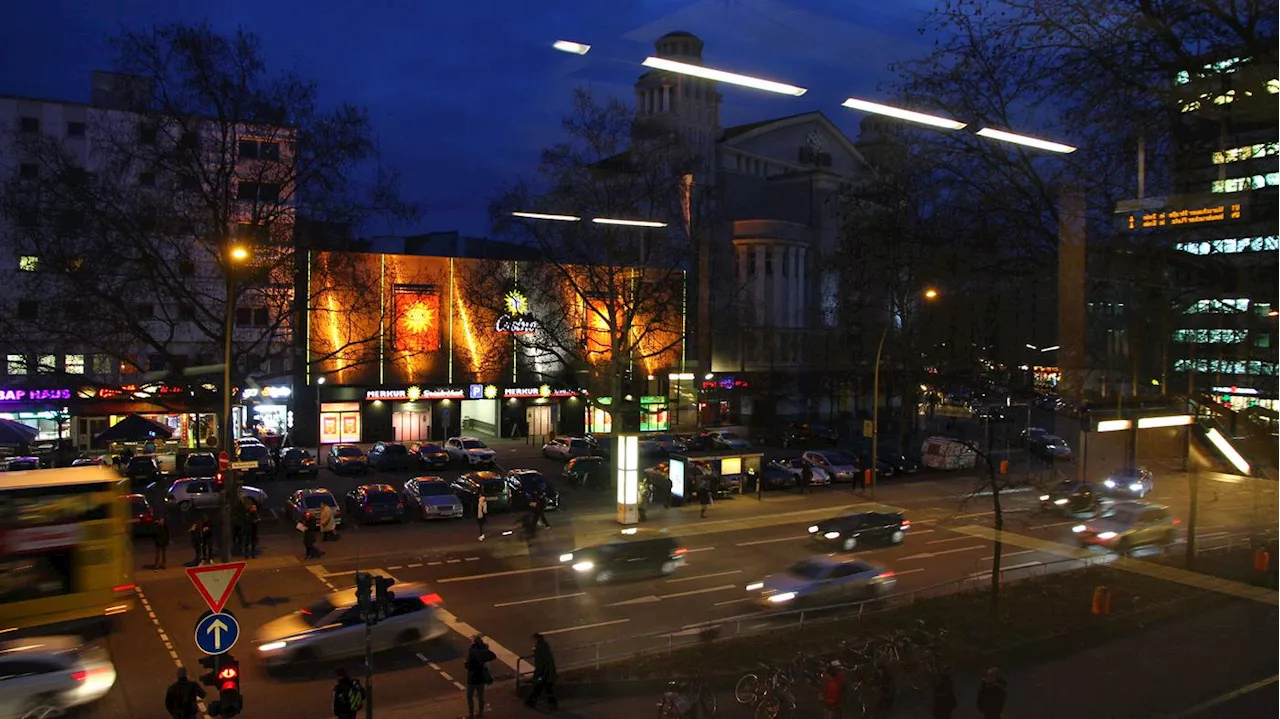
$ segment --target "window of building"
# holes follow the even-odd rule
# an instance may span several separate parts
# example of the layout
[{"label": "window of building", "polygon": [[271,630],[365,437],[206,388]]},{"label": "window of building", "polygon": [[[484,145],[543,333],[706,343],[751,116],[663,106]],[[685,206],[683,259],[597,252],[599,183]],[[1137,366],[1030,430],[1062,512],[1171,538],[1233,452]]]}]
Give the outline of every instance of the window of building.
[{"label": "window of building", "polygon": [[241,140],[239,144],[240,157],[246,159],[258,159],[263,160],[278,161],[280,157],[280,147],[278,142],[263,140]]},{"label": "window of building", "polygon": [[7,362],[7,374],[11,376],[27,375],[27,364],[26,357],[21,354],[8,354],[6,358]]},{"label": "window of building", "polygon": [[193,175],[183,174],[179,179],[179,185],[182,190],[189,191],[194,191],[200,189],[200,183],[199,178]]},{"label": "window of building", "polygon": [[267,308],[260,307],[254,308],[238,307],[236,311],[236,322],[238,326],[253,327],[264,327],[269,325],[270,314]]},{"label": "window of building", "polygon": [[52,374],[57,372],[57,355],[49,354],[42,354],[37,356],[37,372],[40,374]]},{"label": "window of building", "polygon": [[280,193],[280,186],[275,183],[242,182],[238,183],[238,199],[244,201],[256,201],[266,203],[275,203],[279,201]]},{"label": "window of building", "polygon": [[1260,316],[1269,316],[1272,311],[1272,304],[1268,302],[1260,302],[1254,304],[1254,311]]},{"label": "window of building", "polygon": [[140,144],[149,145],[156,143],[158,135],[158,130],[153,124],[147,123],[141,123],[138,127],[138,139]]},{"label": "window of building", "polygon": [[1280,235],[1265,236],[1242,238],[1226,238],[1218,240],[1176,243],[1175,248],[1181,251],[1196,255],[1206,255],[1214,253],[1272,252],[1280,251]]},{"label": "window of building", "polygon": [[1226,298],[1224,299],[1201,299],[1193,303],[1185,310],[1185,314],[1200,314],[1204,313],[1215,314],[1229,314],[1247,312],[1250,305],[1250,300],[1246,298]]},{"label": "window of building", "polygon": [[115,371],[118,366],[113,357],[106,354],[94,354],[92,357],[93,362],[92,367],[93,375],[101,377],[106,377],[114,375]]},{"label": "window of building", "polygon": [[20,117],[19,129],[21,133],[38,133],[40,130],[40,119],[35,117]]},{"label": "window of building", "polygon": [[84,137],[86,134],[86,122],[67,121],[67,126],[66,133],[68,137]]},{"label": "window of building", "polygon": [[1280,153],[1280,143],[1269,142],[1267,143],[1258,143],[1232,148],[1212,153],[1213,164],[1224,164],[1269,156],[1274,156]]},{"label": "window of building", "polygon": [[1211,189],[1215,193],[1228,193],[1259,189],[1272,186],[1280,186],[1280,172],[1254,175],[1213,181]]},{"label": "window of building", "polygon": [[181,277],[191,277],[195,275],[195,264],[192,260],[186,259],[181,259],[178,263],[178,272]]},{"label": "window of building", "polygon": [[764,253],[765,267],[765,276],[773,276],[773,253],[771,249],[766,249]]},{"label": "window of building", "polygon": [[789,259],[791,254],[788,248],[782,251],[782,265],[781,270],[784,277],[788,276],[789,270]]},{"label": "window of building", "polygon": [[154,305],[150,303],[139,303],[136,307],[136,311],[138,319],[145,320],[154,318]]},{"label": "window of building", "polygon": [[39,166],[34,163],[21,163],[19,167],[19,178],[33,180],[39,178]]},{"label": "window of building", "polygon": [[20,300],[17,305],[17,313],[18,319],[25,320],[36,320],[39,316],[39,302],[32,300]]},{"label": "window of building", "polygon": [[85,371],[85,356],[82,354],[69,354],[64,356],[64,369],[66,374],[84,375]]},{"label": "window of building", "polygon": [[178,306],[178,319],[182,321],[190,321],[195,319],[195,311],[193,307],[185,303]]},{"label": "window of building", "polygon": [[1241,330],[1214,328],[1212,329],[1179,329],[1174,332],[1174,339],[1178,342],[1190,342],[1206,344],[1231,344],[1243,342],[1247,333]]},{"label": "window of building", "polygon": [[155,187],[156,183],[156,174],[153,172],[141,172],[138,177],[138,182],[140,186],[147,187]]},{"label": "window of building", "polygon": [[1260,348],[1267,349],[1271,347],[1270,334],[1268,333],[1259,333],[1254,338],[1254,343],[1255,347]]},{"label": "window of building", "polygon": [[19,257],[18,266],[19,271],[28,272],[36,272],[39,268],[39,257],[34,255],[24,255]]},{"label": "window of building", "polygon": [[149,354],[147,362],[147,371],[152,372],[159,372],[166,369],[166,359],[164,355],[158,354]]}]

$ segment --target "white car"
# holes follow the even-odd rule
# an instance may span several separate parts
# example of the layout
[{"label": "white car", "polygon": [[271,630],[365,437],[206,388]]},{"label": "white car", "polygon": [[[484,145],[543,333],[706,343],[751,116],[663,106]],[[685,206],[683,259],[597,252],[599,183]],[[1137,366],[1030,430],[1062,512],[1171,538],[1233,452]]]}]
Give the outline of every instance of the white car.
[{"label": "white car", "polygon": [[[182,511],[193,509],[216,508],[220,505],[221,495],[216,478],[186,478],[174,481],[168,490],[165,499],[167,503],[175,505]],[[238,491],[241,499],[248,498],[261,508],[265,506],[268,496],[262,489],[242,484]]]},{"label": "white car", "polygon": [[463,436],[450,438],[445,442],[445,449],[452,460],[465,462],[470,466],[489,466],[494,464],[496,460],[496,452],[475,437]]},{"label": "white car", "polygon": [[828,486],[831,482],[831,478],[827,471],[821,467],[816,466],[808,460],[802,457],[772,460],[769,465],[787,473],[797,479],[801,477],[803,469],[807,466],[811,469],[811,485]]},{"label": "white car", "polygon": [[556,437],[542,447],[542,453],[544,457],[563,460],[567,460],[576,457],[592,455],[592,447],[587,440],[577,437]]},{"label": "white car", "polygon": [[718,448],[738,450],[751,449],[751,443],[745,438],[733,432],[727,431],[713,431],[708,434],[713,444]]},{"label": "white car", "polygon": [[859,470],[857,460],[851,455],[842,451],[822,450],[814,450],[803,453],[802,459],[811,462],[815,468],[819,468],[826,472],[833,482],[852,482],[856,480]]},{"label": "white car", "polygon": [[756,602],[773,609],[788,609],[800,604],[817,605],[828,605],[872,599],[889,592],[897,582],[893,572],[852,555],[827,555],[811,557],[797,562],[783,572],[766,576],[760,581],[747,585],[747,591],[755,593]]},{"label": "white car", "polygon": [[77,636],[37,636],[0,643],[0,714],[0,718],[60,716],[67,710],[93,702],[107,694],[116,681],[116,670],[102,649],[82,644]]}]

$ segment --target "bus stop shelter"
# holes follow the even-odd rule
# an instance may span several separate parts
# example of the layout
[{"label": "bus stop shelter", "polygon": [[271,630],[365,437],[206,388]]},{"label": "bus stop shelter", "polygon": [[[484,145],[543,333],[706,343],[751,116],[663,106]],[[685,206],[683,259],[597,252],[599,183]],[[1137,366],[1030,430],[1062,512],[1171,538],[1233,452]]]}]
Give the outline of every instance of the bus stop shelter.
[{"label": "bus stop shelter", "polygon": [[753,490],[758,490],[764,453],[756,450],[725,450],[678,453],[670,454],[668,475],[671,482],[671,493],[674,500],[682,503],[695,487],[695,482],[703,478],[695,467],[700,464],[708,468],[710,473],[709,479],[713,482],[713,491],[742,494],[750,482]]}]

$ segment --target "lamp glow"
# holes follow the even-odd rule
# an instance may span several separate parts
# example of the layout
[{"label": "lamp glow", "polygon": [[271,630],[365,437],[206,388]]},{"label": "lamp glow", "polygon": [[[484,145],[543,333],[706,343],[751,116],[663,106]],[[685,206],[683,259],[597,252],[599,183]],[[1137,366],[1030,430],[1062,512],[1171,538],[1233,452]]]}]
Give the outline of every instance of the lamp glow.
[{"label": "lamp glow", "polygon": [[966,123],[895,107],[853,98],[849,98],[841,105],[848,108],[895,118],[950,130],[958,130],[966,127]]},{"label": "lamp glow", "polygon": [[1128,430],[1132,428],[1132,422],[1129,420],[1106,420],[1097,422],[1096,431],[1100,433]]},{"label": "lamp glow", "polygon": [[559,40],[553,43],[553,48],[559,51],[579,55],[586,55],[590,50],[592,45],[564,40]]},{"label": "lamp glow", "polygon": [[806,93],[807,89],[787,84],[685,63],[678,62],[651,56],[645,59],[642,64],[647,67],[760,90],[799,97]]},{"label": "lamp glow", "polygon": [[510,213],[515,217],[519,217],[529,219],[557,221],[575,222],[582,220],[578,216],[518,211]]},{"label": "lamp glow", "polygon": [[229,253],[231,258],[236,261],[243,261],[249,258],[249,254],[248,250],[241,246],[235,246],[231,248]]},{"label": "lamp glow", "polygon": [[1193,424],[1194,419],[1193,415],[1174,415],[1170,416],[1140,418],[1136,426],[1141,429],[1182,426]]},{"label": "lamp glow", "polygon": [[653,228],[667,227],[667,224],[663,222],[642,220],[635,220],[608,218],[593,218],[592,223],[600,224]]},{"label": "lamp glow", "polygon": [[1071,153],[1076,151],[1076,147],[1060,143],[1049,141],[990,128],[983,128],[975,134],[991,139],[1017,144],[1058,153]]},{"label": "lamp glow", "polygon": [[1251,469],[1250,465],[1230,443],[1227,439],[1220,434],[1216,428],[1210,428],[1206,434],[1207,439],[1224,455],[1241,474],[1249,474]]}]

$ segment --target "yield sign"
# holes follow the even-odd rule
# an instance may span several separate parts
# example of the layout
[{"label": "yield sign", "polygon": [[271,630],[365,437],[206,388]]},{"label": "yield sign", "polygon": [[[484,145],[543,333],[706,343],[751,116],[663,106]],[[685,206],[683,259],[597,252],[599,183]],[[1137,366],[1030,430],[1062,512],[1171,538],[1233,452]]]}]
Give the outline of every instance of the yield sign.
[{"label": "yield sign", "polygon": [[219,613],[223,609],[235,585],[246,566],[244,562],[234,562],[225,564],[187,568],[186,572],[200,594],[212,612]]}]

